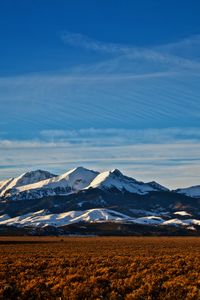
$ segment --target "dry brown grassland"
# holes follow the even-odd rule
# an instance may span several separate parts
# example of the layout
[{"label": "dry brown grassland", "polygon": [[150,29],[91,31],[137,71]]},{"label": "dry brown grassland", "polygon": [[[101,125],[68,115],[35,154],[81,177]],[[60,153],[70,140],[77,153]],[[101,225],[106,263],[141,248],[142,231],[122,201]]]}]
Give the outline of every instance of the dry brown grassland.
[{"label": "dry brown grassland", "polygon": [[200,238],[191,238],[157,237],[153,238],[145,237],[69,237],[64,238],[56,237],[21,238],[1,237],[0,242],[0,299],[68,299],[72,300],[79,299],[118,299],[135,300],[168,299],[173,300],[180,299],[195,300],[200,299]]}]

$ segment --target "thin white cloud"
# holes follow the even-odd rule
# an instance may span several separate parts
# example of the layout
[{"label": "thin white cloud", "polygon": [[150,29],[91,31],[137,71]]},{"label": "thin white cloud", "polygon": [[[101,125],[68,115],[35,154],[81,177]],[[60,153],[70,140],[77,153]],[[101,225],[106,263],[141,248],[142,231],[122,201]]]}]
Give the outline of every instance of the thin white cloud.
[{"label": "thin white cloud", "polygon": [[[65,44],[67,44],[71,46],[80,47],[90,50],[98,51],[106,53],[117,54],[130,54],[130,48],[125,46],[119,45],[121,44],[105,43],[101,42],[94,39],[92,39],[85,35],[79,33],[75,33],[66,31],[61,34],[61,38]],[[140,57],[139,49],[135,51],[135,55],[139,57]]]},{"label": "thin white cloud", "polygon": [[[93,74],[93,70],[90,69],[92,74],[72,74],[67,73],[63,74],[48,75],[44,74],[30,74],[21,76],[5,77],[0,77],[0,86],[8,86],[12,85],[18,87],[26,81],[28,85],[33,85],[41,83],[50,84],[68,84],[89,82],[102,81],[100,82],[109,81],[115,81],[113,82],[121,81],[125,81],[130,80],[130,81],[143,79],[154,78],[166,77],[176,75],[179,73],[176,71],[151,72],[142,74],[129,74],[117,72],[117,74],[110,74],[102,73]],[[95,65],[95,68],[100,67],[100,65]],[[109,61],[108,64],[111,63],[112,65],[112,61]]]},{"label": "thin white cloud", "polygon": [[54,142],[59,141],[65,141],[73,144],[74,142],[103,145],[104,144],[108,145],[111,144],[125,144],[150,143],[154,143],[163,144],[171,142],[175,143],[186,142],[200,142],[200,133],[199,128],[164,128],[160,129],[156,128],[134,129],[108,128],[95,128],[91,127],[91,128],[67,130],[42,130],[40,133],[41,137]]},{"label": "thin white cloud", "polygon": [[198,61],[199,63],[200,55],[199,51],[200,47],[200,34],[196,34],[198,35],[193,35],[189,37],[183,39],[176,42],[156,47],[157,50],[165,53],[169,53],[173,55],[181,56],[181,57],[190,59],[194,61]]},{"label": "thin white cloud", "polygon": [[107,43],[103,42],[90,38],[87,36],[79,33],[75,33],[66,31],[61,34],[61,38],[65,44],[75,47],[79,47],[94,51],[116,55],[118,56],[123,55],[127,56],[132,59],[142,59],[163,63],[172,64],[176,66],[196,69],[200,68],[200,64],[181,55],[183,53],[180,51],[173,51],[173,50],[185,48],[189,45],[191,46],[192,42],[198,42],[198,46],[200,46],[199,41],[199,36],[192,37],[176,43],[162,46],[160,47],[143,48],[135,47],[129,45],[125,45],[112,43]]}]

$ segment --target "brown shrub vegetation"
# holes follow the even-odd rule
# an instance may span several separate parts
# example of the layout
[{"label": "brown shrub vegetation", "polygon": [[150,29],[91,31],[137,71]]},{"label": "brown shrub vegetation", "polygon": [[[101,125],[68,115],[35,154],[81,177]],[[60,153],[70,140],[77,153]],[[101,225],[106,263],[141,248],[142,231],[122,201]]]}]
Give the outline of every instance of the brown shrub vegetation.
[{"label": "brown shrub vegetation", "polygon": [[86,299],[139,300],[164,299],[171,300],[182,299],[193,300],[200,299],[200,238],[137,238],[133,237],[125,238],[109,238],[89,237],[87,238],[35,238],[0,238],[0,299],[60,299],[81,300]]}]

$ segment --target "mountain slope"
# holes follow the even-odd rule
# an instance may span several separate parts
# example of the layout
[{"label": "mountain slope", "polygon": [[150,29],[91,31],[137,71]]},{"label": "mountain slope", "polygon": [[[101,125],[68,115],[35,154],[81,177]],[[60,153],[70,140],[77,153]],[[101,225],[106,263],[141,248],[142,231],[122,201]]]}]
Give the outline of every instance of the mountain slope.
[{"label": "mountain slope", "polygon": [[175,192],[186,195],[190,197],[196,198],[200,198],[200,185],[196,185],[198,186],[194,186],[186,188],[179,189],[175,190]]},{"label": "mountain slope", "polygon": [[6,179],[0,182],[0,196],[2,194],[3,196],[3,191],[5,191],[8,185],[12,182],[14,178],[8,178],[10,179]]},{"label": "mountain slope", "polygon": [[170,190],[166,187],[154,181],[150,181],[152,182],[148,182],[147,184],[157,190],[162,191],[168,191]]},{"label": "mountain slope", "polygon": [[115,169],[113,170],[100,173],[91,183],[87,188],[87,189],[91,188],[106,189],[110,189],[114,188],[120,191],[126,191],[131,193],[142,194],[140,195],[145,194],[152,191],[159,191],[164,189],[158,184],[153,186],[152,184],[148,184],[141,182],[137,181],[134,179],[126,176],[122,174],[119,170]]}]

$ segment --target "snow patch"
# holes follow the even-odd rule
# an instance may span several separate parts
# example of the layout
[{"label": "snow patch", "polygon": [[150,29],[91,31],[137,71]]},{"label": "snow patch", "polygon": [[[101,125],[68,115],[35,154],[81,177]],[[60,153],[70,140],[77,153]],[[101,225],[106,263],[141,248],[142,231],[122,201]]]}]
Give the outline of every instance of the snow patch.
[{"label": "snow patch", "polygon": [[175,214],[173,215],[187,216],[191,216],[191,214],[190,214],[185,211],[178,211],[173,213]]},{"label": "snow patch", "polygon": [[200,226],[200,220],[192,219],[183,220],[177,219],[170,219],[172,220],[168,220],[164,222],[163,221],[163,225],[179,226],[187,226],[185,227],[189,226],[194,225]]},{"label": "snow patch", "polygon": [[161,217],[155,216],[149,216],[145,217],[141,217],[136,219],[135,218],[133,222],[139,224],[155,225],[159,225],[163,223],[164,221]]}]

